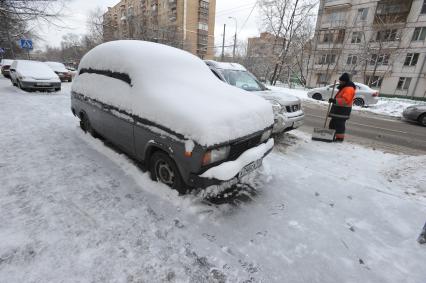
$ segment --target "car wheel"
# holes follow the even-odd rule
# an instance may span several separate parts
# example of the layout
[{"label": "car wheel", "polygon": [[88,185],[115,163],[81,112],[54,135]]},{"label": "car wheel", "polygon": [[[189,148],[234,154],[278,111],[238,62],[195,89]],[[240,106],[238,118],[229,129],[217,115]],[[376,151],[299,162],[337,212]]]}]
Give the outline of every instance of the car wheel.
[{"label": "car wheel", "polygon": [[365,103],[363,99],[361,98],[357,98],[354,100],[354,104],[355,106],[364,107]]},{"label": "car wheel", "polygon": [[92,136],[96,138],[97,137],[97,133],[96,132],[92,127],[89,119],[87,115],[84,112],[80,114],[80,126],[82,130],[86,133],[90,133]]},{"label": "car wheel", "polygon": [[150,168],[151,178],[155,181],[157,181],[162,183],[177,191],[181,194],[185,194],[186,190],[185,186],[178,168],[173,160],[170,156],[165,153],[161,151],[156,151],[152,156],[150,160]]},{"label": "car wheel", "polygon": [[421,125],[426,127],[426,113],[422,114],[418,119],[418,120]]},{"label": "car wheel", "polygon": [[68,82],[72,82],[72,78],[71,77],[68,81]]},{"label": "car wheel", "polygon": [[316,100],[322,100],[322,95],[320,93],[316,93],[314,94],[313,94],[312,98]]}]

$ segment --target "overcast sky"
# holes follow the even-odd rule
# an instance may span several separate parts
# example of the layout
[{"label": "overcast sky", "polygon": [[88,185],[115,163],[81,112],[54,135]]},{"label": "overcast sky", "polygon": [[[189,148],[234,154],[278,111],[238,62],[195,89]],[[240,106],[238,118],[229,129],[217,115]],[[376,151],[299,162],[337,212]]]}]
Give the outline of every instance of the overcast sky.
[{"label": "overcast sky", "polygon": [[[226,41],[226,45],[232,45],[233,41],[233,36],[235,32],[235,21],[228,17],[236,17],[238,26],[238,36],[239,40],[246,39],[251,36],[257,36],[261,30],[257,27],[260,26],[259,15],[257,6],[253,9],[257,0],[216,0],[217,4],[216,13],[216,25],[215,29],[216,45],[221,45],[223,30],[223,25],[227,23]],[[46,40],[44,42],[40,42],[38,47],[42,48],[46,45],[59,46],[61,41],[62,36],[68,33],[84,34],[86,31],[86,24],[88,13],[98,7],[102,8],[106,11],[108,6],[112,6],[119,2],[119,0],[67,0],[67,7],[63,12],[65,15],[58,24],[66,28],[60,28],[54,25],[42,26],[39,32],[40,36]],[[253,11],[250,17],[249,16],[252,9]]]}]

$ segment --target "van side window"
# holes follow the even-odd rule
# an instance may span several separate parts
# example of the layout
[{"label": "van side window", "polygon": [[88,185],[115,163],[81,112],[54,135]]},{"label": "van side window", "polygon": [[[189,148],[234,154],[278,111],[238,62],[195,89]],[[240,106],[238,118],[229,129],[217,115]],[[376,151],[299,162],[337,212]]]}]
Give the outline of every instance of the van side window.
[{"label": "van side window", "polygon": [[79,73],[79,75],[81,75],[85,73],[102,75],[105,76],[120,80],[132,86],[131,82],[132,82],[130,77],[128,74],[116,72],[101,70],[97,70],[89,68],[90,69],[81,69]]}]

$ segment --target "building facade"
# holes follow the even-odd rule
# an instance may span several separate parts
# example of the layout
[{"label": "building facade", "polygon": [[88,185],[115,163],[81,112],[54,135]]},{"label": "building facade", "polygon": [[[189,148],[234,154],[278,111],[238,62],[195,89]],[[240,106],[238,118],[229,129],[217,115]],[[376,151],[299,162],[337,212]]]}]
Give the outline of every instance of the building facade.
[{"label": "building facade", "polygon": [[252,73],[263,80],[266,80],[270,72],[272,72],[271,68],[278,59],[280,55],[281,50],[285,43],[285,39],[281,37],[277,37],[270,33],[266,32],[262,32],[259,37],[248,38],[246,62]]},{"label": "building facade", "polygon": [[216,0],[123,0],[113,7],[110,7],[104,15],[104,40],[108,41],[120,39],[137,39],[151,41],[169,45],[186,50],[204,59],[212,59],[214,55],[214,36]]},{"label": "building facade", "polygon": [[426,0],[320,0],[320,4],[315,34],[313,42],[308,78],[308,87],[315,87],[332,83],[343,71],[352,74],[354,81],[364,83],[375,89],[379,89],[382,94],[412,97],[426,97]]}]

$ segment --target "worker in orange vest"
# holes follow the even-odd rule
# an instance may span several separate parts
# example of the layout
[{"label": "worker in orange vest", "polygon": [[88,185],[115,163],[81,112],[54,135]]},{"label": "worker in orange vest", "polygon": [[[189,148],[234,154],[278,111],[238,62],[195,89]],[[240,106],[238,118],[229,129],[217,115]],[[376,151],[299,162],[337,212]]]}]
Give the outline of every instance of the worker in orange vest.
[{"label": "worker in orange vest", "polygon": [[343,142],[345,137],[346,123],[350,116],[355,95],[356,86],[350,79],[349,73],[344,73],[339,79],[338,93],[336,94],[335,98],[330,98],[328,103],[332,103],[332,107],[329,116],[332,118],[329,125],[329,129],[335,130],[335,141],[339,142]]}]

